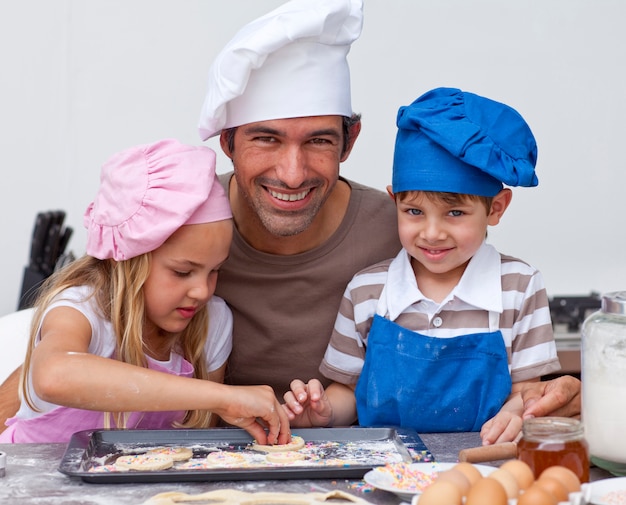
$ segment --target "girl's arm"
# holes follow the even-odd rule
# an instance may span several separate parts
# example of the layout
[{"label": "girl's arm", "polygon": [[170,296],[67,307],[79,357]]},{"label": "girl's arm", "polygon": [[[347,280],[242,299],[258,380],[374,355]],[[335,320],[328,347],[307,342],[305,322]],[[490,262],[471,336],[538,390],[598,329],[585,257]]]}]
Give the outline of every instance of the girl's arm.
[{"label": "girl's arm", "polygon": [[[41,332],[41,341],[33,351],[32,360],[32,374],[33,386],[38,396],[45,401],[64,406],[89,410],[117,412],[137,411],[210,410],[228,422],[247,430],[256,440],[265,443],[286,443],[289,439],[289,421],[276,399],[273,390],[268,386],[235,387],[204,380],[175,376],[88,353],[88,348],[91,337],[91,327],[87,319],[77,310],[67,307],[58,307],[51,310],[44,319]],[[268,436],[256,418],[264,420],[270,429]]]},{"label": "girl's arm", "polygon": [[16,414],[20,407],[19,390],[20,377],[22,366],[21,366],[11,373],[0,386],[0,433],[6,429],[5,422],[7,419],[12,417]]}]

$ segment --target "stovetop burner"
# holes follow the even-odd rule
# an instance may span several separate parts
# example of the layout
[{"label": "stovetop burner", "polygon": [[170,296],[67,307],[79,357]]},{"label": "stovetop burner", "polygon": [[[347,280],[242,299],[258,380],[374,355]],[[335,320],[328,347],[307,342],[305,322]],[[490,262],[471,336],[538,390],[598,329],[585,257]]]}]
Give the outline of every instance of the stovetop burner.
[{"label": "stovetop burner", "polygon": [[566,325],[568,332],[580,332],[582,324],[587,317],[592,313],[600,309],[601,305],[601,298],[599,293],[592,292],[590,295],[574,296],[555,296],[549,300],[549,304],[552,321],[555,330],[558,325]]}]

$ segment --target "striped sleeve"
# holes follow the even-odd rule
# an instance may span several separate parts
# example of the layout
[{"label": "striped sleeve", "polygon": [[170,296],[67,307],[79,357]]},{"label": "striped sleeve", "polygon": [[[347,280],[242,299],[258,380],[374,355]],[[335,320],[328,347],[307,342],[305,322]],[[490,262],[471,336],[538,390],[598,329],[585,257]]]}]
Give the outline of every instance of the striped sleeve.
[{"label": "striped sleeve", "polygon": [[513,383],[533,379],[560,370],[560,364],[557,356],[549,308],[549,302],[542,275],[539,271],[519,260],[502,255],[503,312],[500,325],[506,345],[510,350],[511,375]]},{"label": "striped sleeve", "polygon": [[346,384],[356,384],[363,366],[367,337],[380,295],[386,282],[388,266],[391,260],[387,260],[366,269],[356,274],[348,285],[342,298],[331,338],[320,367],[320,372],[326,377],[334,381]]}]

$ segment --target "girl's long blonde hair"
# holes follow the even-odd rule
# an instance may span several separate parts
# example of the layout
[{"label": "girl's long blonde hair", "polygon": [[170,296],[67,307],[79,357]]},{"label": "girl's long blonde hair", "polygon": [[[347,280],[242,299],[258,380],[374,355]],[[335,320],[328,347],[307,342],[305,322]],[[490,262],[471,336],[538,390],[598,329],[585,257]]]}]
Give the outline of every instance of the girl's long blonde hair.
[{"label": "girl's long blonde hair", "polygon": [[[42,321],[45,310],[60,293],[68,288],[78,286],[90,286],[101,317],[111,321],[116,338],[116,347],[115,358],[124,362],[147,368],[147,363],[143,340],[143,332],[145,317],[145,309],[143,288],[150,271],[151,254],[147,253],[131,259],[119,262],[111,259],[102,260],[86,255],[76,260],[50,276],[41,286],[31,326],[29,343],[21,377],[20,389],[22,397],[31,409],[39,412],[29,392],[28,380],[37,333]],[[194,378],[208,380],[205,351],[205,344],[208,332],[208,311],[206,306],[198,310],[187,327],[179,336],[176,350],[194,366]],[[194,410],[188,411],[180,427],[194,428],[210,426],[211,413],[207,411]],[[117,427],[125,427],[125,417],[123,413],[114,414]],[[110,424],[105,418],[105,426]]]}]

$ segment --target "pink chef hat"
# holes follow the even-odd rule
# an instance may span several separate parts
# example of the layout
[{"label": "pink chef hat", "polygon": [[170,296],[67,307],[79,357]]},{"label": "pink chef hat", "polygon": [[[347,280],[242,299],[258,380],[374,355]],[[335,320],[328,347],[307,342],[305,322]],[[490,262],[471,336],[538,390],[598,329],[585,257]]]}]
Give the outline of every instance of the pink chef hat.
[{"label": "pink chef hat", "polygon": [[102,166],[99,190],[94,200],[88,207],[84,215],[84,224],[88,231],[86,253],[100,259],[112,258],[118,261],[129,259],[154,250],[160,246],[182,225],[212,222],[232,218],[229,201],[215,174],[215,152],[208,147],[184,145],[174,139],[165,139],[152,144],[136,146],[114,155]]}]

